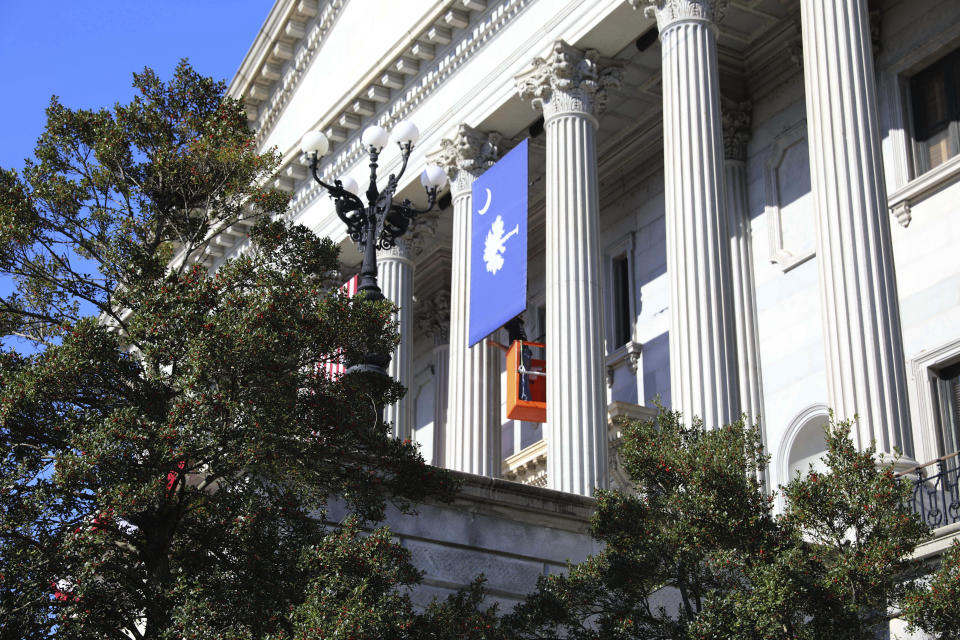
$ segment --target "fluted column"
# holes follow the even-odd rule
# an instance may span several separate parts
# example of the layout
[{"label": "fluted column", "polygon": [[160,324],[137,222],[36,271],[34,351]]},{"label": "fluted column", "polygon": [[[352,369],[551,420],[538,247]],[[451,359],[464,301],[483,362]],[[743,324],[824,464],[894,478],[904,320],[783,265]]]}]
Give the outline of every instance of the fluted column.
[{"label": "fluted column", "polygon": [[620,63],[600,58],[595,50],[580,51],[560,40],[554,44],[548,59],[536,58],[532,69],[517,77],[519,94],[544,112],[546,139],[546,327],[547,479],[549,488],[585,495],[607,486],[607,410],[604,363],[604,329],[600,263],[598,181],[596,159],[597,116],[605,105],[607,88],[620,85]]},{"label": "fluted column", "polygon": [[445,341],[441,343],[435,343],[433,351],[433,357],[434,379],[436,383],[434,402],[434,436],[431,463],[436,466],[444,466],[446,454],[446,446],[449,376],[449,343]]},{"label": "fluted column", "polygon": [[470,239],[471,235],[471,189],[473,181],[496,161],[500,136],[496,134],[484,134],[462,124],[453,140],[443,139],[441,149],[429,157],[431,161],[443,166],[450,178],[453,209],[453,241],[451,263],[449,374],[445,466],[451,469],[498,478],[501,466],[500,443],[501,422],[499,390],[500,354],[485,340],[468,349]]},{"label": "fluted column", "polygon": [[716,36],[715,28],[726,0],[645,0],[646,12],[656,14],[662,47],[665,195],[668,280],[670,285],[671,321],[669,336],[672,404],[688,421],[698,415],[708,428],[716,428],[739,417],[739,407],[730,252],[726,212]]},{"label": "fluted column", "polygon": [[903,349],[880,149],[871,39],[866,0],[801,0],[803,52],[812,189],[817,217],[817,245],[829,404],[839,418],[857,418],[858,445],[865,447],[874,439],[881,451],[889,452],[899,446],[908,457],[914,455],[906,401]]},{"label": "fluted column", "polygon": [[732,298],[734,311],[740,411],[745,414],[749,423],[753,424],[763,415],[762,402],[762,383],[759,350],[749,207],[746,171],[747,143],[750,135],[752,106],[749,102],[737,103],[725,100],[721,106],[723,129],[725,188],[730,241],[732,284]]},{"label": "fluted column", "polygon": [[[396,242],[395,246],[386,250],[378,250],[377,255],[379,284],[384,296],[398,308],[392,318],[397,324],[399,335],[399,341],[392,356],[388,369],[389,375],[403,385],[409,391],[412,379],[412,349],[413,317],[412,313],[414,265],[410,257],[410,247],[402,236]],[[406,393],[400,400],[384,408],[384,420],[392,424],[392,435],[399,439],[410,439],[412,435],[412,406],[410,394]]]},{"label": "fluted column", "polygon": [[[762,441],[766,446],[767,441],[763,407],[763,397],[755,287],[746,167],[747,145],[750,135],[753,108],[749,102],[722,101],[721,108],[723,127],[725,186],[730,242],[732,285],[732,299],[734,308],[740,409],[748,424],[759,424]],[[766,487],[766,468],[758,473],[761,484]]]},{"label": "fluted column", "polygon": [[433,411],[434,435],[430,463],[436,466],[444,466],[445,459],[447,424],[449,377],[449,333],[450,293],[441,290],[428,300],[424,301],[419,320],[421,331],[434,340],[433,355],[434,402]]}]

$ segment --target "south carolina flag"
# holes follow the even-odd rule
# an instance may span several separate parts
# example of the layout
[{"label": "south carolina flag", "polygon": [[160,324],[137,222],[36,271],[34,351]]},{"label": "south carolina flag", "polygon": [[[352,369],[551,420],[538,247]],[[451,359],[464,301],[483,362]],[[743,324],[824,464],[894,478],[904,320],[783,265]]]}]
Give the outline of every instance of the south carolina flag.
[{"label": "south carolina flag", "polygon": [[469,335],[468,346],[475,344],[526,308],[527,253],[528,145],[526,139],[473,182],[472,189],[470,289],[469,300]]}]

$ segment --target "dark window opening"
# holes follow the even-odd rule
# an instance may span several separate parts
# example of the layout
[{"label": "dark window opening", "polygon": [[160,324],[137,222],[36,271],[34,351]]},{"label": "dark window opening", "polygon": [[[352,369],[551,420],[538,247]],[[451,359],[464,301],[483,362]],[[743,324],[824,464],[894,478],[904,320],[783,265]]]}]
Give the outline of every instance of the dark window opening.
[{"label": "dark window opening", "polygon": [[916,173],[920,175],[938,166],[960,153],[960,49],[946,56],[910,79],[910,90],[913,114]]},{"label": "dark window opening", "polygon": [[622,256],[612,259],[613,280],[612,284],[614,309],[613,308],[614,322],[614,348],[618,348],[632,340],[633,326],[630,308],[629,262],[626,256]]},{"label": "dark window opening", "polygon": [[937,428],[937,434],[938,446],[940,455],[945,455],[960,451],[960,363],[956,363],[934,373],[932,380]]}]

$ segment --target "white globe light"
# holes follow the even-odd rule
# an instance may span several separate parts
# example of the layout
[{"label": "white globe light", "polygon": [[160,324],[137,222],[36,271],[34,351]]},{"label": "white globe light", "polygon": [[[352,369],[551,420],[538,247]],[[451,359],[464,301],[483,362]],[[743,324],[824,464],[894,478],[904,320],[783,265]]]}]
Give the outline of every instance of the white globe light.
[{"label": "white globe light", "polygon": [[340,180],[342,187],[347,191],[355,195],[359,196],[360,192],[358,183],[355,179],[349,176],[342,176]]},{"label": "white globe light", "polygon": [[381,127],[374,125],[364,130],[362,137],[362,142],[365,147],[371,147],[378,151],[382,149],[385,146],[389,139],[389,135],[387,131]]},{"label": "white globe light", "polygon": [[409,143],[412,145],[416,143],[419,137],[419,130],[412,122],[406,121],[400,121],[393,130],[393,139],[400,144]]},{"label": "white globe light", "polygon": [[309,154],[315,152],[319,158],[326,154],[329,149],[329,140],[321,131],[310,131],[301,138],[300,148],[303,152]]},{"label": "white globe light", "polygon": [[438,189],[447,183],[448,177],[442,168],[436,165],[427,165],[421,175],[421,182],[424,187],[428,188],[438,188]]}]

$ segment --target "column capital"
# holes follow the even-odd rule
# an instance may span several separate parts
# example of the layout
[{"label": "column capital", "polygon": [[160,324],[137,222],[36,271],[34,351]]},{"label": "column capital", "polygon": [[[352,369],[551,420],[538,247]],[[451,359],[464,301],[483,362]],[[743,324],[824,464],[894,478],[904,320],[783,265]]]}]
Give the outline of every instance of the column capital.
[{"label": "column capital", "polygon": [[450,292],[441,290],[419,304],[417,310],[417,327],[425,335],[433,338],[435,346],[449,343]]},{"label": "column capital", "polygon": [[708,22],[714,25],[722,19],[729,0],[626,0],[635,9],[643,8],[645,13],[649,17],[656,17],[658,28],[661,33],[678,24],[689,21],[701,21]]},{"label": "column capital", "polygon": [[412,219],[404,235],[396,239],[391,246],[378,247],[377,254],[378,259],[398,259],[412,261],[413,257],[418,256],[423,253],[426,244],[436,233],[439,220],[439,212],[429,212]]},{"label": "column capital", "polygon": [[451,195],[455,197],[469,190],[473,180],[496,162],[500,155],[501,134],[494,132],[483,133],[465,124],[460,124],[453,139],[442,139],[441,148],[427,155],[427,160],[442,167],[450,177],[451,185]]},{"label": "column capital", "polygon": [[750,138],[752,119],[752,105],[750,101],[737,102],[723,97],[721,101],[721,110],[724,156],[727,160],[745,161],[747,156],[747,144]]},{"label": "column capital", "polygon": [[405,235],[394,240],[390,246],[386,246],[377,249],[377,257],[378,261],[385,259],[396,259],[410,262],[412,251],[410,239]]},{"label": "column capital", "polygon": [[605,109],[608,88],[618,88],[622,80],[623,61],[602,58],[595,49],[580,50],[559,39],[553,45],[547,58],[535,58],[531,69],[516,76],[515,80],[520,99],[531,100],[534,107],[542,110],[546,119],[564,113],[582,113],[594,118]]}]

